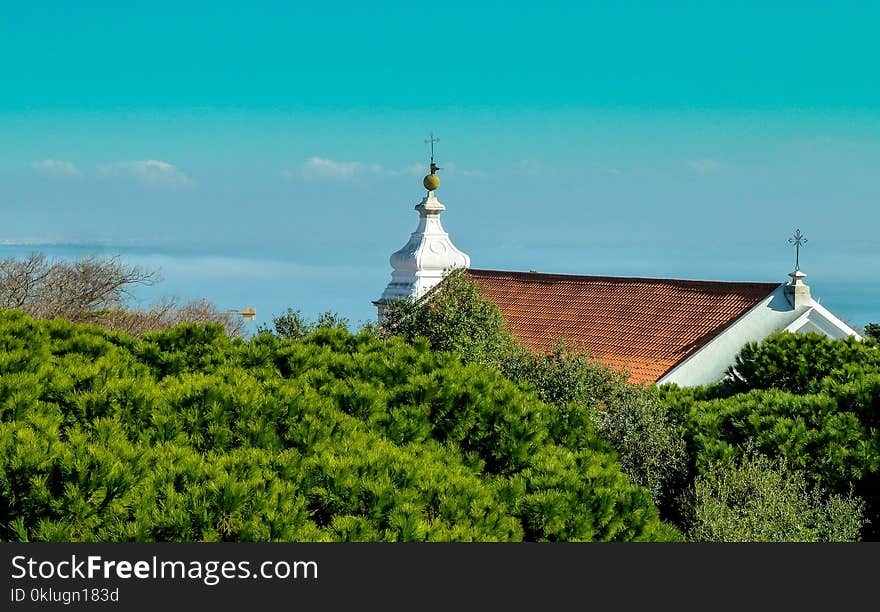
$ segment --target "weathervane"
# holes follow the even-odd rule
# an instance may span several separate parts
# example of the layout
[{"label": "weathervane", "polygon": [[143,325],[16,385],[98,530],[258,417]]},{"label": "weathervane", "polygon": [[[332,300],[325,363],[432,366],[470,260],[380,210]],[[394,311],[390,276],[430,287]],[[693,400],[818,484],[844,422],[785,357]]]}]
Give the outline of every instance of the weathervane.
[{"label": "weathervane", "polygon": [[807,238],[801,233],[800,229],[797,229],[793,236],[787,240],[789,243],[795,245],[796,253],[796,262],[795,271],[799,271],[799,248],[808,242]]},{"label": "weathervane", "polygon": [[435,174],[435,172],[441,168],[437,167],[434,161],[434,143],[439,141],[440,139],[434,137],[433,132],[431,132],[428,138],[423,141],[427,144],[430,143],[431,149],[430,170],[430,174]]},{"label": "weathervane", "polygon": [[429,194],[438,188],[440,184],[440,180],[436,173],[440,168],[434,163],[434,143],[439,142],[439,138],[435,138],[432,131],[428,138],[424,140],[425,144],[430,143],[431,147],[431,156],[429,174],[423,178],[423,186],[428,190]]}]

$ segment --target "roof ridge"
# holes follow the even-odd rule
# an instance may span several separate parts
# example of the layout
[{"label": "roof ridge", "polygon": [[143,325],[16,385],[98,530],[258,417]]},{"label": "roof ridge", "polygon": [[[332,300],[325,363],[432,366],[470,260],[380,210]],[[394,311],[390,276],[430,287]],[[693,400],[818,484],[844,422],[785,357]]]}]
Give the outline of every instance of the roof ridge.
[{"label": "roof ridge", "polygon": [[468,268],[466,272],[489,275],[508,275],[521,276],[528,279],[535,278],[557,278],[563,280],[595,280],[618,281],[636,281],[707,284],[727,284],[738,285],[765,286],[776,288],[785,282],[714,280],[677,278],[624,276],[590,275],[583,275],[568,273],[548,273],[531,271],[499,270]]}]

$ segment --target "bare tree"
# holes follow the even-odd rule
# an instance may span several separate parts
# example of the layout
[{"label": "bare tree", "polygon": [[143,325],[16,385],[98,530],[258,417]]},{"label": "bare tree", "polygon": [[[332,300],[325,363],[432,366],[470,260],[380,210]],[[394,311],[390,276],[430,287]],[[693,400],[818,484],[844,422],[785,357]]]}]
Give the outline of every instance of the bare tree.
[{"label": "bare tree", "polygon": [[244,335],[245,328],[243,318],[227,312],[219,311],[215,305],[205,299],[179,303],[173,298],[166,298],[148,308],[122,308],[98,312],[93,322],[112,330],[122,331],[137,336],[148,332],[163,330],[183,322],[208,322],[220,324],[230,337]]},{"label": "bare tree", "polygon": [[23,259],[8,258],[0,261],[0,307],[22,310],[37,318],[62,318],[75,322],[96,324],[137,335],[170,327],[180,322],[213,322],[221,324],[229,335],[242,335],[244,329],[243,320],[230,314],[218,311],[214,305],[203,299],[180,304],[175,299],[166,299],[145,309],[128,307],[136,287],[153,285],[160,280],[158,272],[125,263],[119,256],[100,258],[91,256],[72,261],[48,260],[42,253],[34,253]]}]

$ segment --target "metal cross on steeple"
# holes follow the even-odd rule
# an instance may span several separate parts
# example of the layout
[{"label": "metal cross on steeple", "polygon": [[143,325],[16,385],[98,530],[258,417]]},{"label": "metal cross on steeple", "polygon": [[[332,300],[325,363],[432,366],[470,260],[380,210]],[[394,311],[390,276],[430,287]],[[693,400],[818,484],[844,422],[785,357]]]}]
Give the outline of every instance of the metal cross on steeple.
[{"label": "metal cross on steeple", "polygon": [[439,141],[440,139],[434,137],[433,132],[431,132],[428,138],[423,141],[427,144],[430,143],[431,148],[430,171],[432,173],[439,169],[434,163],[434,143]]},{"label": "metal cross on steeple", "polygon": [[797,229],[791,238],[787,239],[789,243],[795,245],[796,255],[796,262],[795,271],[799,271],[799,248],[808,242],[807,238],[801,233],[800,229]]}]

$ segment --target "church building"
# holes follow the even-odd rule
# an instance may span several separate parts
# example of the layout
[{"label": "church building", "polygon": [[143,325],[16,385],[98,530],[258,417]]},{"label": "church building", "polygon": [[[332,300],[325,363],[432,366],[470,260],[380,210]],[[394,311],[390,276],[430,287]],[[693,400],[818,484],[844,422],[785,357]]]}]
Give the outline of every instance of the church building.
[{"label": "church building", "polygon": [[[744,344],[780,331],[799,333],[816,332],[836,339],[861,336],[813,298],[797,263],[787,282],[736,282],[535,273],[472,268],[470,257],[455,247],[439,220],[445,207],[434,194],[440,183],[432,153],[430,173],[422,180],[427,193],[415,209],[419,214],[419,223],[406,244],[391,256],[392,278],[376,305],[381,319],[385,305],[398,298],[421,298],[453,268],[464,268],[485,297],[494,303],[504,315],[509,329],[525,347],[536,352],[551,352],[561,339],[570,348],[584,350],[611,367],[630,372],[632,382],[697,386],[721,380]],[[803,239],[799,230],[793,239],[798,250]]]}]

